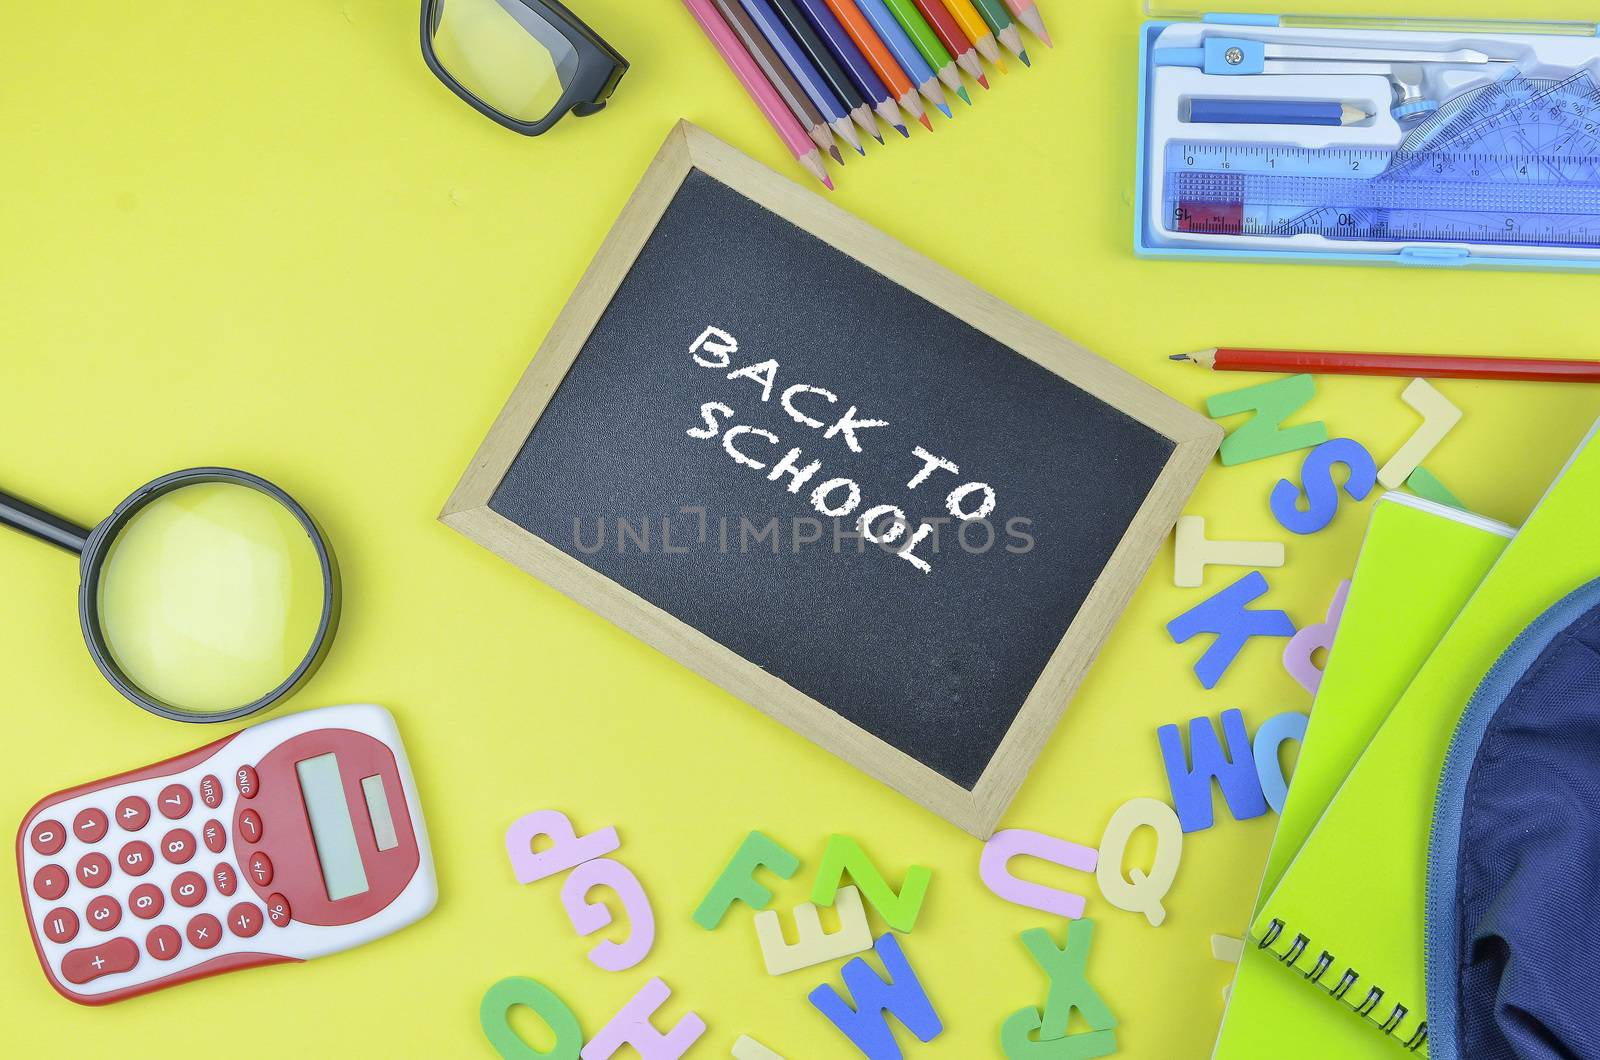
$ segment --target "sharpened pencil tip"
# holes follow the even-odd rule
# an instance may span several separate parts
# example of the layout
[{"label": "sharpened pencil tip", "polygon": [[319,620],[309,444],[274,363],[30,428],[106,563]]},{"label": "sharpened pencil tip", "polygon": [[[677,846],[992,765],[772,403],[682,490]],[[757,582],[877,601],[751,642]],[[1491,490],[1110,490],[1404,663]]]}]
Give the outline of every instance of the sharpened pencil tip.
[{"label": "sharpened pencil tip", "polygon": [[1182,353],[1180,354],[1169,355],[1169,360],[1174,361],[1187,361],[1191,359],[1189,354]]},{"label": "sharpened pencil tip", "polygon": [[831,192],[836,190],[834,183],[830,177],[825,176],[823,179],[824,186]]},{"label": "sharpened pencil tip", "polygon": [[977,78],[978,83],[987,91],[991,86],[986,76],[980,74]]},{"label": "sharpened pencil tip", "polygon": [[962,88],[958,89],[956,94],[965,102],[970,106],[972,105],[972,100],[965,87],[963,86]]},{"label": "sharpened pencil tip", "polygon": [[933,131],[933,125],[925,113],[918,116],[919,121],[929,132]]},{"label": "sharpened pencil tip", "polygon": [[909,138],[909,132],[906,126],[902,124],[898,124],[893,127],[901,134],[903,138]]},{"label": "sharpened pencil tip", "polygon": [[844,165],[844,158],[836,146],[828,148],[829,153],[838,165]]},{"label": "sharpened pencil tip", "polygon": [[948,105],[949,104],[939,104],[938,108],[948,120],[953,118],[953,113]]},{"label": "sharpened pencil tip", "polygon": [[1018,57],[1023,63],[1026,66],[1031,67],[1031,61],[1025,50],[1019,52]]}]

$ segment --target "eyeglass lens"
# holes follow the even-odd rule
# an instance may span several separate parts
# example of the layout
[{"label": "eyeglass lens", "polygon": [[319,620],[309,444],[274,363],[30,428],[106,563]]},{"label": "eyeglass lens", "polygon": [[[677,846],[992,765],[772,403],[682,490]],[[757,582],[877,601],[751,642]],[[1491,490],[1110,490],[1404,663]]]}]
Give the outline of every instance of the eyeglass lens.
[{"label": "eyeglass lens", "polygon": [[432,37],[434,51],[443,68],[473,95],[493,109],[520,122],[535,123],[549,115],[578,71],[578,53],[556,27],[521,0],[437,0]]}]

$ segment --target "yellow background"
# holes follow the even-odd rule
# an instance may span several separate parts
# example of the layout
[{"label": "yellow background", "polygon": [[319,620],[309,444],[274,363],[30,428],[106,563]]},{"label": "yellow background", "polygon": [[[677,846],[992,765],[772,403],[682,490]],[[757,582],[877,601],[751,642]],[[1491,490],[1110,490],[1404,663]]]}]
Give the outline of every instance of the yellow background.
[{"label": "yellow background", "polygon": [[[10,4],[0,116],[0,485],[92,522],[140,483],[180,466],[232,464],[276,480],[319,516],[337,545],[346,578],[345,623],[329,662],[291,709],[368,699],[398,715],[428,814],[442,897],[430,918],[384,941],[322,961],[211,979],[100,1010],[59,999],[38,971],[14,889],[0,890],[0,1018],[8,1054],[34,1056],[491,1056],[477,1026],[478,999],[501,976],[532,975],[561,994],[591,1034],[651,975],[673,986],[666,1021],[693,1007],[711,1027],[692,1055],[719,1056],[745,1031],[793,1059],[855,1055],[804,999],[839,963],[773,980],[765,974],[742,906],[713,934],[691,925],[689,913],[748,828],[765,829],[806,861],[775,906],[803,901],[828,833],[854,834],[895,882],[913,861],[936,873],[921,921],[904,943],[948,1030],[909,1056],[993,1056],[1003,1017],[1043,999],[1044,981],[1015,936],[1056,920],[994,899],[977,880],[979,843],[835,760],[434,521],[434,516],[665,133],[682,116],[804,181],[680,6],[667,0],[574,0],[575,8],[634,63],[610,110],[527,141],[474,114],[428,74],[418,54],[416,3],[397,0],[154,1]],[[1058,42],[946,121],[846,166],[835,201],[1186,402],[1254,381],[1167,364],[1165,354],[1219,343],[1543,355],[1594,355],[1594,277],[1142,262],[1130,254],[1138,7],[1133,2],[1042,3]],[[1112,810],[1133,796],[1169,797],[1154,734],[1159,725],[1238,706],[1254,727],[1309,700],[1277,665],[1281,642],[1253,643],[1216,691],[1202,691],[1189,670],[1199,646],[1172,646],[1161,626],[1238,574],[1214,569],[1203,591],[1172,588],[1170,546],[1153,569],[1004,822],[1095,845]],[[0,697],[5,701],[0,820],[14,822],[44,793],[175,754],[220,734],[148,717],[110,690],[87,658],[77,628],[73,561],[9,533],[0,537]],[[1208,1056],[1230,970],[1210,957],[1209,935],[1242,931],[1275,818],[1236,823],[1222,810],[1215,828],[1189,836],[1164,927],[1107,906],[1087,876],[1045,869],[1036,878],[1082,890],[1099,925],[1089,974],[1120,1019],[1121,1056],[1165,1060]],[[1600,406],[1591,388],[1457,382],[1440,386],[1466,414],[1428,465],[1472,507],[1519,522]],[[561,808],[585,831],[613,823],[654,905],[660,933],[647,963],[621,975],[595,970],[560,908],[558,881],[515,885],[500,839],[510,820],[540,806]],[[1312,623],[1353,558],[1368,506],[1347,504],[1326,533],[1293,541],[1267,602]],[[1386,458],[1415,427],[1396,380],[1321,380],[1312,414]],[[1265,507],[1271,484],[1300,465],[1293,455],[1210,473],[1190,506],[1217,536],[1281,538]],[[1417,14],[1496,14],[1493,2],[1409,0]],[[1498,4],[1499,14],[1583,17],[1582,3]]]}]

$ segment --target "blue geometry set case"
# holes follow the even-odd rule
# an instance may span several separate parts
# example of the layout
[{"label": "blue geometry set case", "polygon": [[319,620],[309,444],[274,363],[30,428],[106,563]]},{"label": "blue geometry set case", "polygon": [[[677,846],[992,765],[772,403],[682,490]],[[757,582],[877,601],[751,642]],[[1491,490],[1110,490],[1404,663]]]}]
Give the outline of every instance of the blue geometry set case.
[{"label": "blue geometry set case", "polygon": [[1210,14],[1156,17],[1142,26],[1135,250],[1143,256],[1579,271],[1600,267],[1600,28],[1592,23]]}]

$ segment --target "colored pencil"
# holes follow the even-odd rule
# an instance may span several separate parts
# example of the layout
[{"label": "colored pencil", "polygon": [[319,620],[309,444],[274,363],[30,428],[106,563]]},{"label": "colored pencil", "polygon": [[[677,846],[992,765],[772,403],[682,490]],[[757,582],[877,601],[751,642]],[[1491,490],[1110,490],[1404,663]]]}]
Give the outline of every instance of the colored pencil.
[{"label": "colored pencil", "polygon": [[907,74],[899,65],[871,23],[852,0],[825,0],[826,4],[865,56],[875,71],[893,94],[899,105],[932,132],[933,127],[923,110],[916,87]]},{"label": "colored pencil", "polygon": [[1005,73],[1006,66],[993,32],[971,0],[941,0],[948,12],[961,28],[982,57]]},{"label": "colored pencil", "polygon": [[864,152],[847,109],[833,91],[808,55],[781,19],[769,0],[741,0],[745,9],[791,74],[834,132],[860,154]]},{"label": "colored pencil", "polygon": [[1034,0],[1005,0],[1016,19],[1020,22],[1049,47],[1053,48],[1053,42]]},{"label": "colored pencil", "polygon": [[843,68],[848,77],[875,112],[905,137],[909,135],[899,106],[893,94],[878,75],[866,56],[828,6],[826,0],[784,0],[803,10],[807,20]]},{"label": "colored pencil", "polygon": [[922,96],[948,118],[953,117],[934,69],[918,49],[905,29],[892,13],[885,0],[854,0],[855,5],[870,23],[897,63],[917,86]]},{"label": "colored pencil", "polygon": [[1023,45],[1022,38],[1002,0],[972,0],[1000,42],[1026,65],[1031,66],[1031,62]]},{"label": "colored pencil", "polygon": [[831,190],[834,186],[826,170],[819,151],[733,30],[716,9],[711,0],[682,0],[731,69],[799,163]]},{"label": "colored pencil", "polygon": [[1172,355],[1171,360],[1192,362],[1210,370],[1298,374],[1303,373],[1409,377],[1600,383],[1600,361],[1508,358],[1510,357],[1326,352],[1272,349],[1214,348],[1193,353]]},{"label": "colored pencil", "polygon": [[883,139],[876,117],[861,92],[850,79],[833,54],[801,11],[795,0],[769,0],[771,7],[809,59],[848,115],[858,126],[881,144]]},{"label": "colored pencil", "polygon": [[958,66],[987,90],[990,86],[985,75],[974,44],[967,36],[941,0],[913,0],[915,5],[945,48],[954,59]]},{"label": "colored pencil", "polygon": [[711,0],[753,57],[763,73],[817,145],[831,155],[840,165],[843,161],[826,121],[755,24],[738,0]]},{"label": "colored pencil", "polygon": [[912,41],[914,46],[928,63],[944,86],[955,92],[970,106],[972,101],[967,93],[958,68],[951,54],[911,0],[885,0],[886,5]]}]

